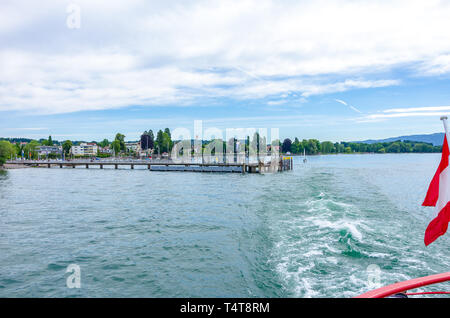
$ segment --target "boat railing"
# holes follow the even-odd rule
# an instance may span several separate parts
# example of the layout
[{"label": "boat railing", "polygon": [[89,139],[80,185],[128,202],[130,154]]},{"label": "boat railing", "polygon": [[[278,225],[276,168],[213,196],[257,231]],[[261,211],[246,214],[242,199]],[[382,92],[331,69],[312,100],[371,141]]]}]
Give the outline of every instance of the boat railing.
[{"label": "boat railing", "polygon": [[412,295],[442,294],[450,294],[450,292],[442,291],[419,292],[413,293],[415,292],[408,293],[409,290],[431,285],[444,282],[446,281],[450,281],[450,272],[445,273],[437,274],[429,276],[417,278],[397,283],[379,288],[362,294],[355,298],[384,298],[392,296],[401,293],[407,296]]}]

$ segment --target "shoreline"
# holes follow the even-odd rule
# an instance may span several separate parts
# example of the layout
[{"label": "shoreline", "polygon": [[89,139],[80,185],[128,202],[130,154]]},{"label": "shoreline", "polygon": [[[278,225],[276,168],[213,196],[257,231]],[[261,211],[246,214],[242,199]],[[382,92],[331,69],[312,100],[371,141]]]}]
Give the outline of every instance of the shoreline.
[{"label": "shoreline", "polygon": [[0,166],[0,170],[7,170],[20,169],[31,168],[30,166],[24,165],[15,165],[17,164],[12,165],[5,163],[1,168]]},{"label": "shoreline", "polygon": [[[318,154],[314,154],[306,155],[307,157],[316,156],[338,155],[387,155],[394,154],[392,155],[409,154],[441,154],[441,152],[412,152],[392,153],[383,153],[363,152],[357,152],[353,153],[338,153]],[[286,155],[288,154],[283,154],[283,156],[302,157],[303,157],[303,154],[292,154]]]},{"label": "shoreline", "polygon": [[[414,152],[406,153],[408,152],[400,153],[376,153],[362,152],[359,152],[355,153],[343,153],[315,154],[311,154],[306,156],[309,157],[326,156],[349,155],[396,155],[407,154],[411,155],[418,154],[441,154],[441,152]],[[23,164],[17,165],[19,164],[10,164],[6,163],[2,166],[0,166],[0,170],[6,171],[7,170],[23,169],[30,168],[43,168],[45,167],[39,166],[32,166]],[[299,157],[303,158],[303,154],[292,154],[288,155],[286,154],[282,154],[282,156],[287,157]],[[57,164],[52,164],[52,166],[57,166]],[[44,164],[48,164],[46,163],[41,163]]]}]

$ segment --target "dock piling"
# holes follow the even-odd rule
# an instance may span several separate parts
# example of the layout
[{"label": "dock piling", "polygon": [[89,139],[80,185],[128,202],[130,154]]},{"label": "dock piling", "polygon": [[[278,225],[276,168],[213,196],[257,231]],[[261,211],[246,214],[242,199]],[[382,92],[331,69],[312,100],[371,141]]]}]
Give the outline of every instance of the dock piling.
[{"label": "dock piling", "polygon": [[213,163],[211,160],[207,163],[203,162],[177,162],[169,160],[156,160],[152,161],[142,160],[101,160],[97,161],[89,160],[50,160],[46,161],[42,160],[15,160],[7,161],[7,164],[45,167],[49,168],[56,167],[64,168],[65,167],[74,169],[78,166],[88,169],[92,166],[96,166],[100,169],[104,169],[104,165],[113,167],[117,170],[119,165],[130,166],[131,170],[135,169],[136,165],[146,167],[150,171],[153,164],[159,167],[158,171],[180,171],[213,172],[255,173],[273,172],[291,170],[293,169],[293,158],[280,156],[276,158],[273,156],[271,161],[267,161],[261,160],[255,161],[251,158],[246,158],[237,162],[218,162],[217,158]]}]

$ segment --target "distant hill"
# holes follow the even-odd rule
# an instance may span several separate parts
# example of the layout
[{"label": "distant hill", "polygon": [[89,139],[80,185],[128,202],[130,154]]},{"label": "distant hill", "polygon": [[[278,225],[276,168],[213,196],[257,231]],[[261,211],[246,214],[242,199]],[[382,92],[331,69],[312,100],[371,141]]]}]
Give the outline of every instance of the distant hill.
[{"label": "distant hill", "polygon": [[27,142],[27,143],[31,141],[33,139],[25,138],[4,138],[0,137],[0,140],[3,140],[8,141],[12,143],[23,142]]},{"label": "distant hill", "polygon": [[400,140],[401,141],[412,141],[421,142],[432,143],[434,146],[438,146],[442,145],[444,137],[444,133],[436,133],[432,134],[412,135],[395,137],[384,139],[376,140],[372,140],[356,141],[359,143],[365,143],[369,144],[381,142],[391,142]]}]

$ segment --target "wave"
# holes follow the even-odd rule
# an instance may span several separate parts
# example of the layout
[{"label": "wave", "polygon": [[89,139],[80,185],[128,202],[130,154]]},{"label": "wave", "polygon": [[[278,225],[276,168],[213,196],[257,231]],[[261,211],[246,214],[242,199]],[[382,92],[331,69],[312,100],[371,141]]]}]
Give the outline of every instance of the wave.
[{"label": "wave", "polygon": [[[359,258],[364,257],[358,245],[364,244],[365,234],[371,232],[371,228],[358,217],[360,211],[356,205],[332,196],[324,191],[318,191],[318,193],[298,204],[297,208],[286,214],[281,218],[275,218],[271,228],[274,233],[274,237],[278,238],[271,255],[271,261],[283,286],[290,295],[296,297],[316,297],[329,294],[324,291],[333,273],[338,273],[342,271],[343,258],[354,257]],[[342,284],[348,284],[344,280]]]}]

